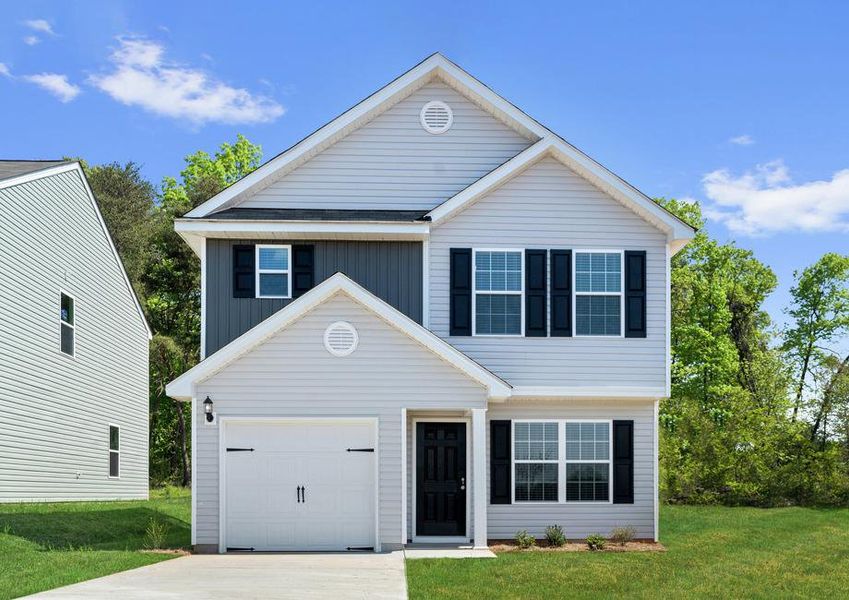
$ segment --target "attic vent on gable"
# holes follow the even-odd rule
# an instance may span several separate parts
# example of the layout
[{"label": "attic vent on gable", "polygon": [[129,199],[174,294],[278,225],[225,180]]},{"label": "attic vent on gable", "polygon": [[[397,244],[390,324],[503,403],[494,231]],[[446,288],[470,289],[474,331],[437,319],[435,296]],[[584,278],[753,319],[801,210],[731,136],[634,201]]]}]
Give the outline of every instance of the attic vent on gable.
[{"label": "attic vent on gable", "polygon": [[444,133],[450,129],[453,123],[453,111],[447,104],[441,101],[430,101],[423,106],[420,113],[420,122],[423,128],[429,133],[437,135]]},{"label": "attic vent on gable", "polygon": [[335,356],[341,357],[349,355],[356,350],[358,343],[358,335],[356,330],[349,322],[339,321],[333,323],[327,327],[324,336],[324,345],[328,352]]}]

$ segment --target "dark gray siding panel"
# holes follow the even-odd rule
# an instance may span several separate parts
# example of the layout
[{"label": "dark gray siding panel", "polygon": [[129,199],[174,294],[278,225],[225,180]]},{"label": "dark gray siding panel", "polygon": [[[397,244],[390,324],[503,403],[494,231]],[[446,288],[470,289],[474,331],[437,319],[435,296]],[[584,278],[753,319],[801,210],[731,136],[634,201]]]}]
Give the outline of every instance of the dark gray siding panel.
[{"label": "dark gray siding panel", "polygon": [[244,298],[232,298],[232,247],[237,244],[284,243],[308,243],[315,245],[315,284],[317,285],[335,273],[342,272],[388,303],[419,323],[422,323],[422,246],[420,242],[340,241],[329,240],[306,241],[208,239],[207,246],[206,356],[211,354],[288,304],[293,300]]}]

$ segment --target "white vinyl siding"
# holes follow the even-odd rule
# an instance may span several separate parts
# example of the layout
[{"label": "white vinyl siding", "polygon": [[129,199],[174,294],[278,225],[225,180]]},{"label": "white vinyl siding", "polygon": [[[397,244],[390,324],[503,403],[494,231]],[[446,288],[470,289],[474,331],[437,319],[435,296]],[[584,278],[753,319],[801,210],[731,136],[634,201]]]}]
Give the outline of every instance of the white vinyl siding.
[{"label": "white vinyl siding", "polygon": [[[512,539],[519,530],[526,529],[535,537],[543,537],[545,528],[554,524],[561,524],[569,538],[583,538],[596,532],[608,537],[613,527],[631,525],[636,528],[638,538],[653,539],[655,523],[655,437],[654,404],[651,400],[573,400],[568,401],[517,399],[502,403],[491,403],[487,412],[487,420],[512,420],[514,429],[518,422],[559,422],[561,434],[564,426],[574,422],[610,423],[614,420],[634,420],[634,504],[613,504],[608,501],[568,501],[562,494],[565,487],[561,486],[561,502],[518,502],[488,505],[488,535],[490,539]],[[487,487],[491,483],[488,470]],[[567,457],[564,464],[572,464]],[[561,449],[565,440],[561,437]]]},{"label": "white vinyl siding", "polygon": [[[434,332],[515,386],[569,386],[573,388],[596,388],[601,385],[624,395],[637,394],[663,396],[666,392],[666,241],[664,234],[627,208],[595,187],[553,158],[545,158],[444,223],[433,228],[430,238],[430,326]],[[449,248],[479,248],[600,249],[645,250],[647,259],[647,338],[599,337],[526,337],[504,338],[449,336]]]},{"label": "white vinyl siding", "polygon": [[[148,334],[78,172],[69,171],[0,190],[0,322],[0,387],[3,391],[0,412],[0,501],[148,498]],[[72,360],[60,351],[60,295],[63,291],[75,299],[75,356]],[[109,479],[107,422],[121,427],[121,479]]]},{"label": "white vinyl siding", "polygon": [[[531,142],[445,84],[432,83],[424,86],[294,170],[239,204],[240,207],[267,208],[398,209],[432,209],[529,146]],[[421,126],[420,113],[425,103],[434,100],[443,101],[451,107],[454,116],[451,128],[440,135],[431,135]]]},{"label": "white vinyl siding", "polygon": [[[340,292],[198,386],[197,398],[212,397],[217,416],[334,417],[378,417],[379,500],[379,536],[383,547],[397,547],[405,541],[401,539],[401,448],[402,406],[410,409],[459,411],[487,406],[483,387]],[[196,402],[197,437],[195,485],[197,501],[196,535],[198,545],[218,544],[218,426],[203,423],[201,402]],[[359,339],[357,350],[346,357],[333,357],[324,347],[323,338],[327,325],[343,320],[356,328]]]}]

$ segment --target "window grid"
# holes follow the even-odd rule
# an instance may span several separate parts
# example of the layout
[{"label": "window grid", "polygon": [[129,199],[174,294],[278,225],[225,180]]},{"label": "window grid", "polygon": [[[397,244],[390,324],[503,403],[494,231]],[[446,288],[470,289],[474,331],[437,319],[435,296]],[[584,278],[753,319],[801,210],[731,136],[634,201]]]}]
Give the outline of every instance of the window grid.
[{"label": "window grid", "polygon": [[560,426],[558,421],[515,421],[513,425],[513,434],[514,480],[513,484],[514,502],[559,502],[560,460]]},{"label": "window grid", "polygon": [[574,250],[573,286],[575,298],[573,305],[573,318],[575,337],[622,337],[624,333],[624,304],[623,299],[624,277],[624,252],[620,250]]},{"label": "window grid", "polygon": [[[513,462],[513,503],[593,503],[612,504],[612,420],[599,419],[579,420],[539,420],[514,420],[511,439]],[[532,456],[530,444],[534,441],[530,432],[532,426],[542,426],[553,427],[557,437],[557,454],[549,453],[547,458],[543,447],[543,458],[538,458],[539,450]],[[530,484],[535,483],[539,488],[549,483],[557,493],[549,491],[548,499],[543,500],[530,497],[530,491],[524,492],[519,489],[519,483]],[[530,464],[544,468],[556,467],[556,478],[538,468],[535,474],[537,482],[531,482]],[[578,448],[578,458],[572,458],[575,454],[575,448],[569,449],[569,441],[584,444],[584,448]],[[551,436],[544,432],[542,439],[537,439],[536,443],[551,441]],[[578,436],[577,441],[570,438],[576,431]],[[581,439],[582,432],[587,439]]]},{"label": "window grid", "polygon": [[[257,298],[291,298],[291,245],[256,245],[256,280],[255,285]],[[263,283],[270,284],[282,276],[282,293],[263,293]],[[275,257],[273,251],[285,251],[281,256]],[[276,260],[280,264],[274,264]],[[263,275],[268,276],[263,279]]]},{"label": "window grid", "polygon": [[472,275],[474,296],[472,321],[473,325],[473,336],[522,336],[524,331],[524,249],[473,249],[473,271]]}]

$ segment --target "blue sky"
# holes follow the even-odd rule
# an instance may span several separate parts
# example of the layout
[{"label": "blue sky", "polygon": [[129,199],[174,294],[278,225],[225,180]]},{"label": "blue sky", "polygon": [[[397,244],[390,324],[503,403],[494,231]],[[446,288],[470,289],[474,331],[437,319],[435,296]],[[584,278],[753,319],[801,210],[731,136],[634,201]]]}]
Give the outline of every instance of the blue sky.
[{"label": "blue sky", "polygon": [[[766,306],[779,321],[794,270],[811,263],[826,251],[849,251],[849,2],[608,2],[596,7],[583,2],[523,3],[445,2],[244,3],[207,1],[193,5],[186,2],[28,2],[7,4],[0,28],[0,146],[1,158],[52,158],[76,154],[94,163],[135,160],[154,183],[181,170],[183,156],[200,148],[211,151],[240,132],[263,146],[266,157],[275,155],[438,49],[505,97],[651,196],[700,198],[710,210],[709,230],[722,240],[735,239],[777,272],[781,287]],[[200,103],[181,91],[200,91]]]}]

